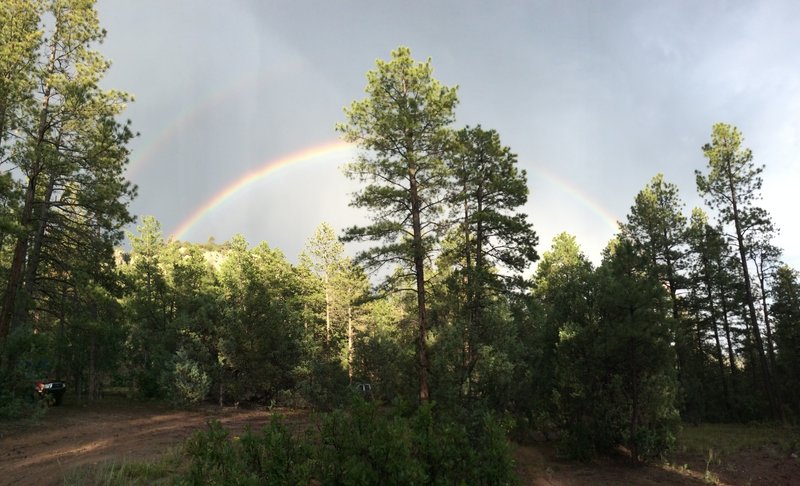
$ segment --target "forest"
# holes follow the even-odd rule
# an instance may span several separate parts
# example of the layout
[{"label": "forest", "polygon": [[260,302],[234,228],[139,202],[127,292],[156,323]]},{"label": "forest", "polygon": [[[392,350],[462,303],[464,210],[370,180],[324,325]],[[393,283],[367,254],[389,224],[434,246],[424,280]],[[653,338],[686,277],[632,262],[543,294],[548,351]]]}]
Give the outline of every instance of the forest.
[{"label": "forest", "polygon": [[[156,216],[135,217],[128,209],[138,190],[125,177],[134,129],[123,117],[130,94],[99,86],[109,63],[97,49],[105,34],[90,0],[3,0],[0,32],[0,418],[15,419],[33,414],[32,383],[45,376],[66,381],[74,400],[99,401],[106,389],[124,389],[131,399],[165,401],[181,408],[206,401],[225,406],[248,403],[313,410],[329,414],[329,448],[283,436],[278,424],[262,440],[296,440],[289,484],[307,473],[328,483],[370,482],[391,473],[401,483],[505,483],[513,481],[505,438],[546,437],[566,456],[587,459],[623,446],[635,460],[648,461],[669,451],[682,424],[762,422],[796,424],[800,415],[800,283],[797,270],[783,263],[773,240],[778,230],[760,201],[763,169],[735,126],[718,122],[697,154],[696,189],[706,206],[687,209],[676,186],[657,173],[632,197],[630,210],[596,267],[569,233],[558,234],[546,251],[523,207],[528,199],[528,176],[497,130],[457,124],[458,89],[434,79],[431,60],[419,62],[402,46],[366,74],[365,97],[347,105],[336,132],[360,150],[343,172],[361,185],[350,204],[369,214],[369,222],[340,231],[322,222],[295,263],[266,242],[252,243],[239,235],[224,243],[179,241],[165,236]],[[347,427],[336,429],[336,419],[356,427],[358,418],[380,432],[347,450]],[[213,428],[193,445],[200,462],[215,438]],[[293,468],[307,452],[329,468]],[[368,466],[347,470],[348,453],[367,459]],[[216,469],[192,470],[200,483]],[[385,465],[376,444],[396,458]],[[366,383],[371,401],[358,399]]]}]

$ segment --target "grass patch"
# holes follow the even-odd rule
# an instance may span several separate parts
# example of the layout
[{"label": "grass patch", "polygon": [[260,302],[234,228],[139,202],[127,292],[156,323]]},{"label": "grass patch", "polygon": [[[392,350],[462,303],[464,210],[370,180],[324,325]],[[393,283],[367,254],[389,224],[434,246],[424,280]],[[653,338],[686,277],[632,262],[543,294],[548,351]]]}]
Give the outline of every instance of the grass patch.
[{"label": "grass patch", "polygon": [[122,386],[109,386],[103,388],[102,393],[104,397],[112,396],[123,397],[131,397],[135,395],[135,391],[132,387]]},{"label": "grass patch", "polygon": [[718,455],[726,455],[746,450],[758,449],[766,447],[772,447],[783,453],[796,452],[800,447],[800,428],[779,425],[761,424],[704,424],[697,426],[685,425],[677,436],[676,451],[706,455],[712,450]]},{"label": "grass patch", "polygon": [[169,448],[160,458],[150,461],[125,461],[78,467],[68,472],[63,481],[64,486],[78,486],[88,484],[109,486],[116,485],[168,485],[177,484],[186,467],[183,445]]}]

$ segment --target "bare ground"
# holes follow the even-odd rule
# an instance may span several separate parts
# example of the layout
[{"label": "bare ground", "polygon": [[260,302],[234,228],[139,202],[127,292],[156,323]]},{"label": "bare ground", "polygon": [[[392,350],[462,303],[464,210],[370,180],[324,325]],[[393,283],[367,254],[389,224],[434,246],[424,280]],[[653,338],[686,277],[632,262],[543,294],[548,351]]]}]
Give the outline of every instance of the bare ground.
[{"label": "bare ground", "polygon": [[[89,405],[67,403],[49,410],[46,416],[38,422],[0,422],[0,485],[60,484],[67,473],[74,468],[115,462],[152,460],[179,444],[196,430],[204,428],[208,420],[216,419],[225,427],[237,434],[247,426],[257,429],[268,423],[273,412],[262,409],[239,409],[208,406],[193,411],[175,410],[161,404],[129,402],[121,399],[108,399]],[[800,461],[784,453],[766,448],[744,451],[717,461],[706,470],[706,459],[698,454],[683,454],[672,458],[673,466],[667,464],[633,467],[622,458],[606,458],[587,463],[559,460],[547,443],[531,446],[515,446],[514,455],[523,485],[607,485],[634,484],[639,485],[690,484],[800,484]],[[286,417],[289,428],[304,429],[311,424],[306,412],[282,409],[275,411]]]},{"label": "bare ground", "polygon": [[[39,423],[0,423],[0,485],[60,484],[66,473],[75,467],[130,460],[144,461],[156,458],[191,435],[194,431],[205,428],[207,421],[216,419],[225,427],[235,432],[240,431],[249,426],[256,430],[269,422],[272,413],[264,410],[249,410],[233,408],[205,407],[194,411],[176,410],[162,404],[129,402],[119,399],[107,399],[88,405],[67,404],[51,408]],[[296,425],[307,420],[307,414],[289,410],[279,410],[281,414]]]}]

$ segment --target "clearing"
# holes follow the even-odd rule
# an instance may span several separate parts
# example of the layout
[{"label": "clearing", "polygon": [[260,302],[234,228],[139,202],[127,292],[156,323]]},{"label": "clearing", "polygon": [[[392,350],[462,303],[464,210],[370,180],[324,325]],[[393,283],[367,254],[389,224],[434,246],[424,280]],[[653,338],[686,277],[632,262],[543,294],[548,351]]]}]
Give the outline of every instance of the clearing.
[{"label": "clearing", "polygon": [[[61,484],[65,477],[77,471],[107,468],[111,464],[144,463],[176,451],[176,447],[196,430],[204,428],[207,421],[215,419],[234,433],[240,433],[247,425],[256,430],[268,423],[273,412],[263,409],[242,409],[205,406],[195,410],[176,410],[162,404],[135,402],[113,397],[87,405],[67,401],[63,406],[51,408],[40,422],[0,422],[0,485]],[[786,450],[786,434],[795,435],[798,431],[790,429],[748,428],[741,425],[686,429],[683,439],[689,445],[670,457],[671,464],[631,467],[624,459],[604,458],[586,464],[557,459],[550,445],[515,446],[514,455],[523,484],[539,485],[696,484],[800,484],[800,465],[795,452]],[[307,412],[281,409],[274,411],[285,417],[289,427],[299,431],[312,425]],[[753,441],[735,441],[736,434],[756,437]],[[716,439],[727,443],[716,449],[708,445]],[[798,441],[792,438],[791,447],[797,448]],[[770,438],[786,430],[782,437]]]}]

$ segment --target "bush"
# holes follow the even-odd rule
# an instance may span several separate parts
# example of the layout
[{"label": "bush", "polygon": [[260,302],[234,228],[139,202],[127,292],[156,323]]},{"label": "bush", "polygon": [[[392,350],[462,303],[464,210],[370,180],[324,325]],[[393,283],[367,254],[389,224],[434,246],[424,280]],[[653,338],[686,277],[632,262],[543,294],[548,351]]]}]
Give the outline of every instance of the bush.
[{"label": "bush", "polygon": [[198,433],[186,444],[191,463],[186,479],[189,484],[307,484],[312,477],[324,484],[434,484],[438,485],[461,484],[491,485],[514,484],[516,480],[505,431],[492,414],[450,410],[436,411],[435,405],[427,405],[411,411],[398,407],[391,409],[381,407],[378,402],[366,402],[356,396],[349,407],[322,416],[318,435],[308,434],[302,439],[294,438],[276,417],[260,434],[245,433],[241,438],[228,439],[229,434],[216,422],[209,423],[209,431]]},{"label": "bush", "polygon": [[49,356],[43,351],[46,347],[42,341],[42,337],[33,333],[29,326],[23,325],[15,329],[0,347],[0,419],[16,419],[24,417],[39,418],[45,413],[47,401],[35,399],[34,388],[35,381],[47,375],[48,369]]},{"label": "bush", "polygon": [[173,359],[170,367],[166,374],[165,380],[171,400],[175,403],[184,405],[196,403],[202,401],[208,395],[211,385],[211,379],[195,360],[191,359],[188,353],[184,350],[179,350]]},{"label": "bush", "polygon": [[336,407],[340,407],[346,403],[346,399],[349,394],[347,373],[338,361],[321,358],[310,363],[309,375],[299,383],[298,390],[305,403],[315,410],[329,411]]},{"label": "bush", "polygon": [[306,445],[297,441],[280,421],[278,416],[273,416],[270,424],[263,429],[261,434],[255,434],[248,430],[240,437],[229,438],[229,433],[216,421],[209,422],[207,432],[198,432],[187,441],[186,450],[191,460],[186,479],[190,485],[256,485],[260,484],[283,485],[303,484],[308,482],[309,456]]},{"label": "bush", "polygon": [[406,421],[397,416],[388,416],[379,409],[377,402],[370,403],[355,399],[348,410],[338,410],[323,417],[320,435],[321,440],[315,454],[317,478],[324,484],[420,484],[426,482],[425,468],[413,454],[412,436]]}]

